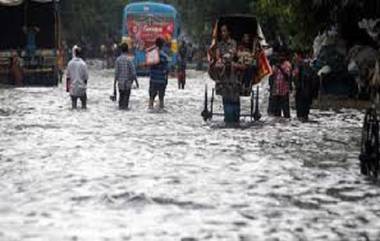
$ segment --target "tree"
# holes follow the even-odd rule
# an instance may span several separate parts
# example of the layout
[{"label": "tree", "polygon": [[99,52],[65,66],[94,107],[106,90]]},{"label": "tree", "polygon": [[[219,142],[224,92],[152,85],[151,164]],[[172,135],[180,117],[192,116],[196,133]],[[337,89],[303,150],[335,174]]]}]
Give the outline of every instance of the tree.
[{"label": "tree", "polygon": [[107,5],[104,0],[66,0],[61,2],[61,12],[63,29],[65,38],[71,43],[76,43],[82,40],[89,41],[97,44],[102,42],[110,36],[119,34],[121,27],[122,9],[126,2],[125,0],[117,0],[107,1]]},{"label": "tree", "polygon": [[[364,17],[370,17],[375,18],[380,16],[380,0],[374,0],[249,0],[194,0],[190,1],[180,0],[164,0],[158,1],[170,4],[176,7],[181,16],[183,24],[183,32],[195,42],[199,42],[210,36],[213,21],[220,15],[235,13],[248,13],[256,15],[263,26],[264,33],[269,41],[279,35],[289,42],[291,48],[310,49],[314,38],[320,32],[335,24],[339,26],[344,37],[355,42],[357,37],[353,31],[360,31],[357,27],[357,22]],[[110,35],[119,36],[121,28],[122,9],[127,4],[138,0],[67,0],[61,1],[63,22],[66,38],[73,42],[78,41],[84,36],[89,41],[100,43]]]}]

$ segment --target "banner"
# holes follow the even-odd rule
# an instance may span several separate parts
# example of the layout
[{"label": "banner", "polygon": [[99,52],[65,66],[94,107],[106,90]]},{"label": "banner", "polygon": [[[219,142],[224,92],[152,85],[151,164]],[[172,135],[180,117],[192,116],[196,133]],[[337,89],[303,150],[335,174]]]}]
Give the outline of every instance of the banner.
[{"label": "banner", "polygon": [[174,31],[175,26],[173,17],[169,17],[156,15],[142,15],[132,15],[128,16],[126,25],[128,30],[129,35],[134,43],[135,47],[139,49],[146,49],[151,47],[155,45],[155,41],[159,36],[168,42],[171,42],[173,37]]}]

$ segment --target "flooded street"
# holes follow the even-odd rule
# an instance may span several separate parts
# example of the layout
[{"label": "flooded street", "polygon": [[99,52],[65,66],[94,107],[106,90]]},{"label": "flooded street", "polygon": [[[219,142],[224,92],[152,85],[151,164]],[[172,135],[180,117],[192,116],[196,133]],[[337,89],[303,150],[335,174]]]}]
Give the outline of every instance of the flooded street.
[{"label": "flooded street", "polygon": [[[263,121],[248,128],[235,129],[221,128],[222,119],[216,118],[212,124],[205,124],[201,118],[205,82],[211,84],[205,73],[190,72],[186,91],[177,90],[176,80],[171,79],[167,92],[165,113],[151,113],[147,112],[148,98],[148,79],[140,78],[141,88],[132,91],[130,112],[122,112],[109,100],[113,82],[113,72],[92,69],[90,73],[88,111],[72,111],[63,85],[58,88],[36,88],[0,89],[0,240],[9,241],[63,240],[72,241],[150,240],[181,241],[220,240],[226,241],[283,240],[380,240],[380,187],[359,174],[358,160],[363,112],[346,110],[339,113],[313,111],[311,117],[316,123],[302,124],[295,120],[291,122],[279,121],[266,117],[264,105],[261,110],[264,115]],[[219,97],[216,106],[220,109]]]}]

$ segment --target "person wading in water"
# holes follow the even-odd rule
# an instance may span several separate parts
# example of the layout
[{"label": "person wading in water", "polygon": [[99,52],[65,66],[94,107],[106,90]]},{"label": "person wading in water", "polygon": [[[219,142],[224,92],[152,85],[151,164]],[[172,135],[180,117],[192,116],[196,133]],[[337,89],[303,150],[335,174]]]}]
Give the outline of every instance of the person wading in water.
[{"label": "person wading in water", "polygon": [[70,96],[72,101],[72,108],[75,109],[77,108],[77,103],[78,97],[81,101],[82,105],[82,109],[87,109],[87,83],[89,78],[88,69],[86,64],[82,58],[82,52],[81,48],[77,47],[78,48],[74,48],[74,55],[73,59],[69,63],[67,69],[67,84],[69,87]]}]

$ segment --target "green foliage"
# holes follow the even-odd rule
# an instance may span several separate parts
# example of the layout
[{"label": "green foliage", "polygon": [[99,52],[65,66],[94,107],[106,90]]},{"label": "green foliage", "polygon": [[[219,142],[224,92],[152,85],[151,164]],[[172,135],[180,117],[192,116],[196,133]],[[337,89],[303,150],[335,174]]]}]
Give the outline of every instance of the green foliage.
[{"label": "green foliage", "polygon": [[[212,24],[216,17],[224,14],[237,13],[247,13],[256,15],[263,26],[264,33],[268,39],[273,39],[279,35],[288,40],[292,48],[310,49],[313,40],[317,33],[325,29],[333,23],[346,20],[341,17],[342,13],[346,8],[350,7],[355,10],[361,8],[364,0],[232,0],[164,0],[156,2],[162,2],[174,5],[181,14],[183,25],[183,32],[197,42],[203,41],[210,36]],[[72,41],[77,41],[84,37],[88,40],[97,43],[103,41],[110,35],[119,36],[121,27],[122,10],[125,5],[132,2],[139,2],[137,0],[65,0],[61,1],[63,22],[65,37]],[[366,0],[366,2],[373,2],[373,5],[380,5],[376,0]],[[370,11],[374,7],[370,8],[365,11]]]},{"label": "green foliage", "polygon": [[78,42],[81,40],[89,41],[94,43],[98,43],[103,41],[111,35],[117,35],[119,32],[121,27],[122,10],[127,1],[125,0],[113,0],[109,1],[99,0],[66,0],[61,2],[61,13],[64,36],[69,42]]}]

